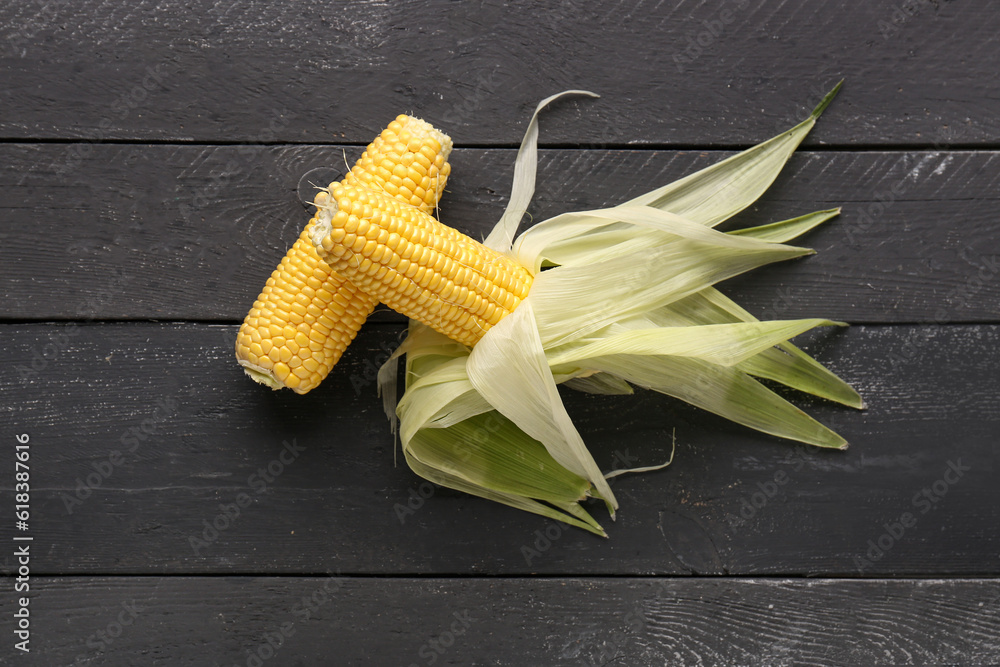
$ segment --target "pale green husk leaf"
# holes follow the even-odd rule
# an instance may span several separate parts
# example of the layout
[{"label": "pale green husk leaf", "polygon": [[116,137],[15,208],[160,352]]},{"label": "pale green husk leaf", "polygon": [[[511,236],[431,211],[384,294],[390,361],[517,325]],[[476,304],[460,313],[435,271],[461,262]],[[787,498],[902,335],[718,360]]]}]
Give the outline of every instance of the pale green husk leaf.
[{"label": "pale green husk leaf", "polygon": [[613,517],[617,502],[604,477],[576,429],[564,407],[551,372],[536,324],[532,301],[534,297],[530,295],[515,310],[492,329],[496,334],[484,336],[471,352],[467,369],[470,382],[487,401],[531,437],[541,442],[556,461],[572,472],[590,481],[607,504]]},{"label": "pale green husk leaf", "polygon": [[698,172],[633,199],[626,205],[644,205],[671,211],[701,224],[713,227],[755,202],[771,184],[789,158],[836,95],[842,84],[842,80],[823,99],[806,120],[771,139]]},{"label": "pale green husk leaf", "polygon": [[581,90],[569,90],[551,96],[541,101],[537,106],[532,116],[519,150],[515,165],[512,192],[508,205],[500,220],[484,241],[484,245],[500,252],[507,252],[511,247],[517,228],[527,209],[534,191],[537,169],[538,114],[549,104],[563,97],[574,95],[582,95],[598,98],[598,94]]},{"label": "pale green husk leaf", "polygon": [[[750,205],[768,187],[839,88],[839,84],[804,122],[772,139],[678,181],[611,208],[560,215],[535,225],[515,240],[514,234],[534,191],[537,158],[538,114],[548,103],[573,91],[550,97],[537,106],[518,154],[510,204],[485,244],[510,255],[536,276],[529,297],[470,349],[413,322],[401,352],[406,352],[406,393],[395,406],[395,358],[380,370],[379,382],[391,420],[399,416],[401,446],[411,469],[428,480],[565,522],[601,535],[605,533],[578,502],[588,495],[604,500],[613,518],[618,503],[601,472],[562,403],[556,384],[595,394],[629,394],[633,384],[667,394],[744,425],[775,436],[831,448],[845,448],[846,441],[753,378],[763,378],[853,407],[863,406],[857,392],[787,340],[813,327],[842,324],[821,318],[761,322],[715,289],[715,283],[770,262],[803,256],[813,251],[783,244],[837,215],[839,209],[819,211],[776,223],[723,233],[711,228]],[[663,465],[638,467],[633,471],[656,470]]]}]

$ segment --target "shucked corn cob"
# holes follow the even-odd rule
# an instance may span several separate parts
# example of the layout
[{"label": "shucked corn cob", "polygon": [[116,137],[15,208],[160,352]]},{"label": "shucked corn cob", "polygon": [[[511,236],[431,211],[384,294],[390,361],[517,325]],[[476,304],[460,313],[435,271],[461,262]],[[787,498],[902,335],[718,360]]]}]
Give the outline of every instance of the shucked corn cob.
[{"label": "shucked corn cob", "polygon": [[382,193],[353,185],[346,180],[332,185],[310,234],[318,252],[334,269],[393,309],[469,346],[473,345],[504,316],[510,313],[528,294],[533,277],[520,264],[440,222],[420,209],[399,202]]},{"label": "shucked corn cob", "polygon": [[[304,394],[318,386],[337,362],[377,303],[377,298],[363,292],[321,260],[308,235],[317,220],[313,217],[268,281],[240,328],[236,343],[236,356],[250,377],[275,389],[287,387]],[[450,138],[422,120],[400,114],[368,148],[342,182],[384,193],[426,214],[434,210],[442,194],[450,169],[447,159],[453,146]],[[327,206],[327,191],[321,191],[316,199],[317,209]]]},{"label": "shucked corn cob", "polygon": [[[443,192],[451,166],[447,161],[452,149],[452,141],[449,137],[424,121],[401,114],[371,143],[343,182],[364,187],[385,193],[401,202],[412,204],[426,213],[433,213]],[[318,195],[321,201],[325,201],[326,191],[321,191]]]}]

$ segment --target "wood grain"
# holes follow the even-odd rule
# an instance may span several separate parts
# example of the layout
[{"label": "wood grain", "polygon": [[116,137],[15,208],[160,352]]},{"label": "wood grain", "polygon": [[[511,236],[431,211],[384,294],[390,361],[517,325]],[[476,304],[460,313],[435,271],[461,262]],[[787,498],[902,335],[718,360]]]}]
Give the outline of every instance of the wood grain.
[{"label": "wood grain", "polygon": [[[809,665],[995,664],[1000,658],[1000,581],[959,579],[905,580],[671,579],[600,578],[584,579],[371,579],[344,577],[289,578],[161,577],[42,578],[34,582],[32,654],[15,656],[8,642],[0,651],[12,663],[27,666],[65,664],[253,665],[252,654],[268,665],[635,665]],[[12,614],[11,596],[2,596],[0,613]]]},{"label": "wood grain", "polygon": [[[0,2],[0,409],[6,434],[31,434],[31,655],[15,651],[8,624],[0,662],[22,665],[585,665],[1000,664],[1000,498],[995,481],[1000,422],[1000,227],[996,224],[1000,123],[1000,12],[988,1],[644,3],[448,1],[124,2]],[[729,281],[722,288],[761,317],[829,316],[862,325],[802,338],[803,346],[858,387],[870,407],[862,413],[789,394],[789,398],[851,441],[848,452],[820,452],[762,436],[656,394],[602,398],[565,392],[566,404],[603,469],[659,463],[678,445],[674,465],[656,474],[613,478],[622,509],[615,524],[592,505],[611,537],[606,541],[514,510],[424,483],[399,462],[374,389],[375,368],[396,343],[403,320],[385,310],[375,315],[324,386],[305,397],[267,391],[246,379],[231,358],[235,326],[307,217],[298,198],[330,178],[399,112],[419,115],[449,131],[458,146],[441,218],[474,236],[483,236],[505,205],[515,149],[537,100],[569,87],[595,90],[602,98],[561,101],[542,116],[538,191],[530,213],[536,221],[560,212],[612,205],[774,135],[798,121],[843,77],[845,88],[766,196],[732,222],[749,226],[843,204],[843,216],[801,239],[820,254]],[[0,552],[0,616],[15,612],[13,549]],[[15,504],[13,477],[0,474],[0,506]],[[3,521],[0,542],[15,528]]]},{"label": "wood grain", "polygon": [[[614,480],[622,508],[615,523],[596,504],[589,507],[611,534],[607,541],[503,506],[426,485],[403,464],[393,465],[393,442],[374,387],[375,372],[403,329],[389,323],[365,328],[326,383],[306,396],[267,390],[246,379],[231,356],[235,325],[129,324],[5,325],[0,364],[0,399],[12,432],[29,432],[33,442],[32,529],[39,554],[33,564],[36,573],[244,573],[445,574],[902,575],[993,575],[1000,574],[995,444],[1000,436],[1000,326],[858,326],[802,339],[804,346],[858,388],[870,407],[863,412],[788,396],[848,439],[848,452],[816,451],[754,432],[649,391],[625,398],[564,393],[567,406],[602,470],[648,465],[667,459],[673,428],[678,439],[675,463],[665,471]],[[0,503],[12,503],[12,478],[0,479]]]},{"label": "wood grain", "polygon": [[747,145],[802,116],[840,78],[848,80],[843,96],[811,138],[810,145],[996,145],[1000,120],[997,114],[1000,16],[990,2],[859,3],[848,10],[827,2],[644,3],[634,0],[597,4],[571,1],[557,4],[480,2],[460,8],[445,0],[367,1],[339,4],[335,11],[319,0],[274,4],[260,0],[238,4],[167,1],[150,6],[100,2],[4,3],[0,9],[1,138],[57,138],[186,141],[368,142],[396,113],[414,112],[444,126],[460,144],[517,145],[530,111],[540,99],[564,89],[583,88],[603,94],[601,101],[564,103],[547,117],[543,141],[553,144]]},{"label": "wood grain", "polygon": [[[265,281],[308,218],[297,193],[311,197],[311,183],[329,182],[344,159],[342,147],[153,146],[99,145],[63,176],[67,146],[47,144],[0,144],[0,236],[0,288],[15,297],[0,305],[0,318],[24,320],[81,319],[162,319],[240,322]],[[735,226],[759,224],[842,205],[844,214],[800,240],[818,251],[816,256],[759,270],[724,286],[742,303],[764,318],[831,317],[853,322],[1000,322],[1000,227],[996,223],[997,187],[1000,182],[1000,154],[994,151],[898,152],[801,152],[762,199],[732,222]],[[563,212],[613,205],[724,158],[727,152],[593,150],[542,150],[537,196],[529,214],[537,221]],[[453,175],[440,212],[443,220],[476,237],[484,237],[506,204],[515,151],[466,149],[453,154]],[[347,160],[352,161],[361,149],[348,149]]]}]

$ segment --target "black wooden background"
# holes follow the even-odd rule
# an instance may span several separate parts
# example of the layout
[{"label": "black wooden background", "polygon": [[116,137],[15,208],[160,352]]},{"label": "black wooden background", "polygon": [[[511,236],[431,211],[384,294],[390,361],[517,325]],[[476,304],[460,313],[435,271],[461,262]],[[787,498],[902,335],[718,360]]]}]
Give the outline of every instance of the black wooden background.
[{"label": "black wooden background", "polygon": [[[0,7],[0,410],[1,663],[13,665],[329,665],[1000,664],[1000,544],[996,455],[1000,426],[1000,78],[1000,13],[992,1],[878,0],[871,2],[444,2],[90,2],[5,0]],[[824,316],[853,322],[852,328],[802,338],[802,345],[858,388],[870,407],[863,413],[792,397],[851,441],[848,452],[820,452],[757,434],[661,396],[599,397],[565,393],[566,404],[603,469],[663,461],[676,428],[676,463],[658,473],[615,479],[621,511],[605,540],[479,499],[428,486],[393,458],[393,443],[374,388],[374,370],[403,329],[402,319],[389,313],[373,317],[324,386],[304,397],[254,386],[232,359],[234,332],[262,284],[308,217],[299,201],[300,178],[350,162],[395,114],[413,112],[449,132],[457,144],[441,219],[473,235],[483,235],[505,206],[516,147],[536,101],[567,87],[594,90],[602,99],[563,101],[542,117],[539,181],[532,217],[617,203],[791,127],[842,77],[844,89],[772,189],[736,222],[750,225],[842,204],[843,215],[803,239],[818,255],[756,272],[722,286],[762,318]],[[15,528],[15,437],[30,435],[30,518],[26,532]],[[30,654],[15,648],[20,585],[30,585]],[[297,454],[266,484],[256,475],[286,450]],[[242,492],[253,500],[237,517],[223,514]],[[30,545],[29,574],[17,579],[21,546]]]}]

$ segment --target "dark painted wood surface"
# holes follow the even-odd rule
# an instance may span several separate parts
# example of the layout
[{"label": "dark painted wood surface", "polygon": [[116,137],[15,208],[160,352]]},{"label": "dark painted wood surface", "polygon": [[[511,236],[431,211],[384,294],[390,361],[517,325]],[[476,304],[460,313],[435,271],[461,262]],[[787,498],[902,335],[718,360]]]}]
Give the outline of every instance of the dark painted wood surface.
[{"label": "dark painted wood surface", "polygon": [[[0,392],[7,474],[0,476],[0,506],[14,512],[13,435],[32,437],[30,547],[31,655],[15,650],[12,618],[19,605],[13,517],[0,521],[3,664],[251,665],[327,665],[1000,664],[1000,496],[994,480],[1000,436],[1000,227],[996,212],[1000,142],[1000,16],[991,2],[493,3],[408,2],[76,3],[0,2]],[[676,463],[659,473],[615,479],[622,510],[603,540],[507,508],[427,485],[393,459],[393,442],[375,394],[374,371],[403,328],[401,317],[380,312],[323,387],[302,398],[250,384],[232,361],[232,339],[247,307],[307,216],[298,196],[351,161],[393,115],[409,111],[438,124],[457,140],[442,220],[481,237],[506,205],[515,146],[536,101],[563,88],[591,88],[603,98],[562,102],[542,117],[539,183],[531,218],[616,203],[773,135],[795,123],[841,77],[846,87],[771,190],[734,222],[748,226],[842,204],[844,214],[801,240],[820,254],[729,281],[723,289],[763,317],[830,316],[856,325],[803,338],[802,345],[858,387],[870,407],[860,413],[789,394],[789,398],[849,438],[848,452],[820,452],[762,436],[656,394],[601,398],[565,392],[566,403],[603,469],[656,463],[669,456],[671,429],[677,430]],[[304,619],[302,597],[324,600]]]},{"label": "dark painted wood surface", "polygon": [[[996,664],[1000,659],[1000,583],[957,579],[839,581],[788,579],[505,579],[396,579],[245,577],[212,578],[156,577],[41,578],[35,598],[41,608],[36,618],[40,653],[11,663],[35,666],[101,664],[120,655],[136,656],[131,664],[210,665],[253,665],[250,655],[267,658],[261,663],[316,667],[332,665],[751,665],[895,665]],[[0,609],[7,616],[12,606],[4,599]]]},{"label": "dark painted wood surface", "polygon": [[518,124],[541,99],[558,90],[581,87],[604,95],[600,102],[571,102],[552,112],[544,141],[565,144],[743,145],[786,125],[816,103],[839,78],[848,78],[851,92],[808,141],[848,145],[996,144],[1000,118],[997,110],[1000,16],[992,2],[894,1],[846,3],[812,2],[645,3],[641,2],[471,2],[367,0],[335,6],[316,0],[193,3],[171,0],[155,3],[4,2],[1,12],[2,137],[188,141],[369,142],[400,110],[412,110],[445,127],[459,143],[517,145],[523,132]]},{"label": "dark painted wood surface", "polygon": [[[567,406],[603,470],[654,464],[669,457],[671,429],[676,428],[678,447],[674,465],[658,473],[614,480],[622,508],[614,524],[597,504],[590,507],[612,536],[606,541],[496,504],[424,485],[403,463],[393,467],[392,439],[372,380],[403,327],[388,323],[365,329],[325,384],[304,397],[249,383],[231,359],[235,325],[85,324],[75,325],[6,325],[1,396],[15,426],[31,432],[37,448],[34,505],[37,541],[46,546],[33,565],[43,573],[305,573],[337,571],[347,574],[786,574],[790,575],[996,574],[1000,541],[994,476],[995,446],[1000,437],[1000,328],[994,325],[937,326],[863,326],[820,334],[806,347],[857,387],[870,407],[862,412],[792,397],[852,443],[848,452],[819,451],[763,436],[651,391],[628,397],[601,397],[565,391]],[[3,502],[13,502],[9,482],[0,493]],[[250,497],[248,507],[233,507],[241,493]],[[915,525],[897,527],[909,512]],[[880,541],[889,548],[868,553]]]},{"label": "dark painted wood surface", "polygon": [[[98,145],[65,180],[57,175],[68,148],[60,144],[0,144],[0,186],[6,193],[0,208],[7,236],[0,250],[0,287],[19,298],[4,305],[2,317],[24,319],[120,318],[238,321],[301,228],[306,215],[297,195],[300,180],[325,185],[345,159],[343,147],[208,147],[128,145]],[[728,283],[726,290],[761,317],[812,317],[819,314],[852,322],[980,322],[1000,319],[1000,266],[995,259],[1000,240],[997,207],[1000,202],[1000,154],[994,151],[846,152],[805,152],[794,157],[773,188],[732,226],[763,224],[820,209],[843,206],[842,216],[800,240],[818,251],[817,256],[766,268]],[[725,158],[728,152],[618,151],[594,149],[542,151],[537,200],[529,212],[536,221],[565,212],[614,205]],[[515,150],[460,149],[454,154],[452,179],[441,209],[442,220],[480,239],[501,216],[509,191]],[[353,162],[362,150],[353,147],[346,158]]]}]

